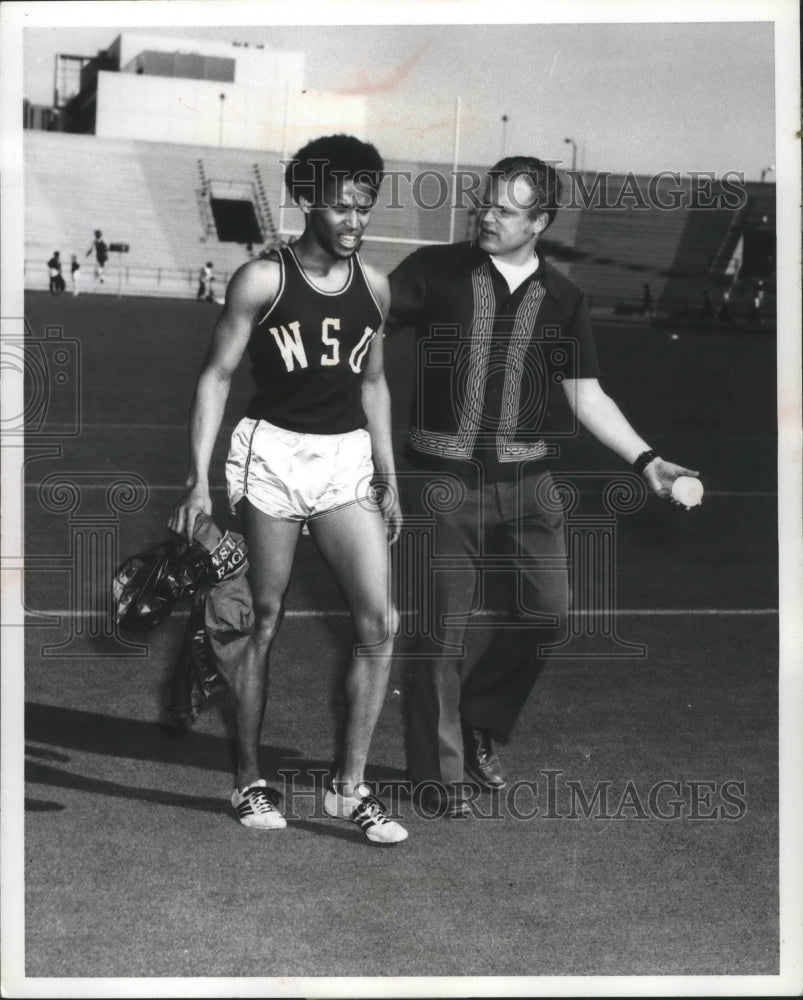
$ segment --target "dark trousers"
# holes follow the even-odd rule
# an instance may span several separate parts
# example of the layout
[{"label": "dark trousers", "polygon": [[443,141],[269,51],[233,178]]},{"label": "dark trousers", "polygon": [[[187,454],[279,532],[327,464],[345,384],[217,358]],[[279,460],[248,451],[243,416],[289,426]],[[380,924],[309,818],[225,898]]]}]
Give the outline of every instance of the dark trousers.
[{"label": "dark trousers", "polygon": [[[414,783],[434,781],[447,785],[463,780],[462,724],[490,731],[498,741],[506,742],[544,664],[538,648],[565,634],[569,602],[568,573],[562,512],[542,500],[552,481],[548,470],[513,482],[492,483],[474,488],[466,485],[464,499],[455,510],[434,514],[433,557],[434,570],[421,590],[431,595],[430,613],[418,617],[431,622],[439,640],[454,647],[464,647],[467,620],[473,610],[482,610],[488,574],[501,568],[509,582],[515,581],[515,598],[502,618],[485,620],[495,625],[492,639],[473,667],[467,664],[465,654],[455,649],[433,656],[432,636],[416,637],[423,654],[409,663],[407,691],[407,740],[410,777]],[[450,562],[451,568],[437,569],[438,560]]]}]

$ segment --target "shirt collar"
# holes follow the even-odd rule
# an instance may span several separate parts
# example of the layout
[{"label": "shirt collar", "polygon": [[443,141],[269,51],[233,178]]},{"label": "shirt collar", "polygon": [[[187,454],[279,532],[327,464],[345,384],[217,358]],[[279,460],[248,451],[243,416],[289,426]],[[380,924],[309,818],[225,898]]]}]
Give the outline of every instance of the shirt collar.
[{"label": "shirt collar", "polygon": [[[536,245],[536,252],[538,259],[538,265],[535,271],[525,281],[539,280],[547,291],[553,298],[557,298],[558,294],[555,288],[554,276],[555,272],[553,267],[546,259],[543,247]],[[490,255],[485,252],[475,242],[472,246],[472,270],[486,263],[491,264]],[[494,269],[495,273],[499,274],[498,270]]]}]

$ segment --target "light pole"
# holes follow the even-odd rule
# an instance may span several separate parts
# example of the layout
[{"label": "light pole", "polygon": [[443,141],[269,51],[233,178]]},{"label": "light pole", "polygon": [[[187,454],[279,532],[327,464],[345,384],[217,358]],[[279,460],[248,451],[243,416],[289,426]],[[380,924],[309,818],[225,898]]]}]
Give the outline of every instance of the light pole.
[{"label": "light pole", "polygon": [[220,93],[219,97],[220,99],[220,107],[219,130],[219,146],[222,146],[223,130],[224,104],[226,97],[225,93]]},{"label": "light pole", "polygon": [[501,158],[504,158],[506,149],[506,133],[507,123],[509,119],[507,114],[501,116],[502,127],[501,140]]},{"label": "light pole", "polygon": [[577,145],[576,141],[571,138],[565,138],[564,142],[567,144],[571,144],[572,148],[572,169],[573,173],[576,170],[577,154],[578,145]]},{"label": "light pole", "polygon": [[765,182],[765,178],[768,173],[774,173],[775,171],[774,165],[769,165],[761,170],[760,180],[761,184]]}]

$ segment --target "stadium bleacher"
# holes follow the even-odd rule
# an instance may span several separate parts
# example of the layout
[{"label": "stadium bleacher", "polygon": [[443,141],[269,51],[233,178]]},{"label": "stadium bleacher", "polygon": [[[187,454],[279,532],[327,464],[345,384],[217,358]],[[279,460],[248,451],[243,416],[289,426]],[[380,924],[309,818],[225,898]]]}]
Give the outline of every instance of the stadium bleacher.
[{"label": "stadium bleacher", "polygon": [[[58,248],[67,272],[73,252],[84,265],[84,290],[126,294],[194,297],[200,268],[208,260],[213,261],[219,295],[233,271],[249,258],[245,244],[219,241],[208,208],[208,193],[223,184],[251,194],[268,243],[274,228],[288,236],[302,229],[301,212],[285,201],[279,152],[113,139],[54,132],[24,132],[25,199],[25,287],[47,289],[47,259]],[[667,315],[698,316],[704,288],[718,301],[736,245],[744,232],[775,232],[774,184],[747,184],[747,202],[737,209],[697,210],[684,205],[668,210],[652,203],[638,205],[627,199],[614,208],[572,201],[569,186],[564,194],[565,205],[541,242],[552,260],[587,292],[595,309],[613,315],[639,314],[645,282],[649,284],[656,311]],[[451,168],[446,164],[387,161],[395,180],[386,180],[372,218],[365,249],[368,259],[388,271],[420,244],[464,239],[470,234],[472,222],[468,198],[452,218],[450,193],[443,178],[449,178]],[[105,286],[94,285],[91,262],[84,257],[95,229],[101,229],[108,243],[123,242],[129,245],[129,253],[111,256]],[[774,276],[765,273],[766,314],[774,312]],[[463,189],[471,186],[471,175],[482,176],[484,167],[461,165]],[[608,186],[615,198],[626,178],[609,176]],[[743,310],[752,292],[746,283],[737,297]]]},{"label": "stadium bleacher", "polygon": [[[60,133],[26,132],[24,140],[26,191],[25,238],[26,288],[47,288],[44,261],[58,248],[65,262],[73,252],[83,261],[95,228],[101,229],[107,242],[126,242],[130,249],[120,262],[113,256],[107,268],[108,291],[118,288],[119,268],[123,269],[122,290],[126,293],[188,297],[195,294],[199,269],[206,260],[212,260],[218,277],[224,280],[248,258],[244,246],[208,237],[198,202],[200,156],[210,180],[223,179],[254,183],[253,165],[270,158],[265,153],[101,138]],[[280,180],[277,170],[262,169],[268,197],[278,203]]]}]

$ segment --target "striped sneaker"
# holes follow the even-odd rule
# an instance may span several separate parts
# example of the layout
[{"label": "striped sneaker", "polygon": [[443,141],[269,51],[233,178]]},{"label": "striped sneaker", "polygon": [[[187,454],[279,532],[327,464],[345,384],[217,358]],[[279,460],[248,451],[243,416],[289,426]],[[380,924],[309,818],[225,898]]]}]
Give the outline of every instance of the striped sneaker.
[{"label": "striped sneaker", "polygon": [[259,779],[247,786],[241,791],[235,789],[231,797],[231,803],[237,814],[241,825],[262,830],[276,830],[285,828],[287,824],[285,819],[276,808],[280,801],[279,793],[268,787],[265,779]]},{"label": "striped sneaker", "polygon": [[331,817],[348,820],[356,824],[371,842],[383,844],[397,844],[408,838],[408,831],[395,821],[388,819],[385,806],[380,799],[373,795],[369,786],[363,783],[355,787],[355,796],[343,796],[336,792],[332,783],[325,793],[323,806],[325,813]]}]

